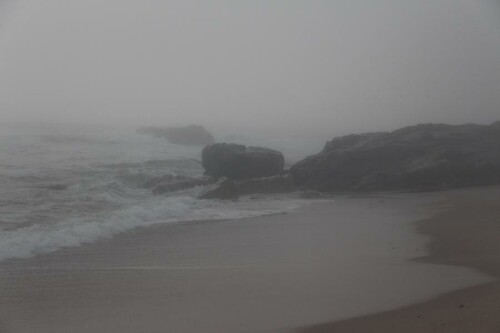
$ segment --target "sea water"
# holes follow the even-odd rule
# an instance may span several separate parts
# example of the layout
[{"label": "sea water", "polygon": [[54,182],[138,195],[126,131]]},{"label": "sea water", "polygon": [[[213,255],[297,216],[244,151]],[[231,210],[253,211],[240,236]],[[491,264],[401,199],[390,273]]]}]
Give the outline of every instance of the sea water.
[{"label": "sea water", "polygon": [[[136,134],[134,127],[122,128],[107,126],[36,124],[19,124],[0,124],[0,245],[0,261],[9,258],[22,258],[50,252],[63,247],[76,246],[112,236],[134,228],[160,223],[169,223],[204,219],[233,219],[284,212],[299,206],[301,202],[292,195],[276,196],[244,197],[236,201],[198,200],[199,187],[156,197],[144,184],[156,177],[166,175],[200,176],[204,171],[200,161],[202,147],[170,144],[164,139]],[[262,133],[226,130],[215,134],[218,141],[267,146],[283,151],[288,165],[320,150],[324,140],[318,137],[302,137]]]}]

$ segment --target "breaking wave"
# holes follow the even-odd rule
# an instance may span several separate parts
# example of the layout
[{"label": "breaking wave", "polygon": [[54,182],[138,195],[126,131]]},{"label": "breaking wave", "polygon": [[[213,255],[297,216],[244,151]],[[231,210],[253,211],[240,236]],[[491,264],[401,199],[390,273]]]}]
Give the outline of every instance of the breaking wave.
[{"label": "breaking wave", "polygon": [[139,227],[144,227],[156,224],[186,221],[228,219],[236,219],[285,212],[295,208],[300,204],[298,200],[268,199],[243,199],[232,202],[227,202],[207,200],[197,200],[194,195],[184,194],[182,196],[154,197],[145,202],[110,212],[99,214],[90,218],[77,217],[53,224],[37,224],[17,229],[0,232],[0,260],[11,258],[24,258],[54,251],[60,248],[75,246],[114,236],[115,235]]},{"label": "breaking wave", "polygon": [[201,176],[203,171],[200,161],[201,147],[187,147],[170,144],[164,141],[129,133],[81,128],[75,129],[9,128],[0,131],[1,142],[0,152],[0,186],[0,261],[11,258],[24,258],[53,251],[65,247],[77,246],[113,236],[131,229],[155,224],[199,220],[234,219],[285,212],[301,204],[291,196],[269,196],[261,198],[242,198],[236,201],[196,200],[200,187],[161,196],[153,196],[149,182],[166,175],[194,177]]}]

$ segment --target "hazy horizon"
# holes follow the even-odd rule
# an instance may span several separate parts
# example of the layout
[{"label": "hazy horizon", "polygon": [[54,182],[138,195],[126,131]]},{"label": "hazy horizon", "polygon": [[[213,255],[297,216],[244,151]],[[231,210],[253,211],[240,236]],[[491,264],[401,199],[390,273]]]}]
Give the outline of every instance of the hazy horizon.
[{"label": "hazy horizon", "polygon": [[495,0],[389,1],[271,1],[122,1],[5,0],[0,2],[0,122],[35,122],[123,124],[128,126],[201,124],[209,128],[224,126],[291,129],[315,132],[340,133],[385,130],[423,122],[468,123],[490,123],[500,118],[500,4]]}]

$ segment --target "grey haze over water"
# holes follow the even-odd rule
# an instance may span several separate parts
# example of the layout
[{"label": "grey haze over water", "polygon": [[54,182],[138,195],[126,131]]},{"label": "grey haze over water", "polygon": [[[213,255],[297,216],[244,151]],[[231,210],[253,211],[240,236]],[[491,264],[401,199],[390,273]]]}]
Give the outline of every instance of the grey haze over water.
[{"label": "grey haze over water", "polygon": [[473,122],[488,123],[500,118],[500,6],[495,0],[466,0],[414,1],[408,0],[350,1],[178,1],[94,0],[78,1],[56,0],[5,0],[0,2],[0,119],[4,122],[19,121],[73,123],[104,123],[133,125],[198,123],[210,128],[221,126],[297,129],[334,134],[372,130],[385,130],[421,122]]}]

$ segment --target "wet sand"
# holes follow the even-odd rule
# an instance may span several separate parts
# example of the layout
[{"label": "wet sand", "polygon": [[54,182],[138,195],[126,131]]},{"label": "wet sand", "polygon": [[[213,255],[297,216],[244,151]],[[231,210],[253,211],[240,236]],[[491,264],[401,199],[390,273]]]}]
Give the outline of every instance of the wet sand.
[{"label": "wet sand", "polygon": [[303,333],[382,332],[389,333],[394,332],[418,333],[424,332],[439,333],[495,333],[500,332],[500,276],[500,187],[495,187],[467,189],[446,193],[443,199],[443,205],[450,207],[436,216],[418,222],[418,231],[431,237],[432,240],[429,245],[430,255],[417,260],[421,262],[455,265],[471,267],[496,277],[498,281],[453,292],[424,303],[374,315],[331,323],[316,325],[295,331]]},{"label": "wet sand", "polygon": [[[0,333],[10,333],[167,332],[211,333],[264,332],[286,332],[320,323],[395,309],[431,299],[443,293],[490,281],[489,277],[467,268],[445,266],[409,260],[424,255],[427,238],[415,232],[415,221],[428,217],[437,207],[433,204],[443,195],[407,194],[349,198],[338,198],[332,202],[315,203],[288,214],[238,220],[214,221],[170,224],[140,229],[106,240],[76,248],[70,248],[28,259],[7,261],[0,264]],[[418,225],[423,232],[430,234],[428,222]],[[321,332],[331,331],[328,326],[310,330]],[[454,264],[477,267],[464,260]],[[435,257],[434,261],[450,262],[445,257]],[[455,300],[453,310],[464,311]],[[374,332],[355,329],[351,332]]]}]

